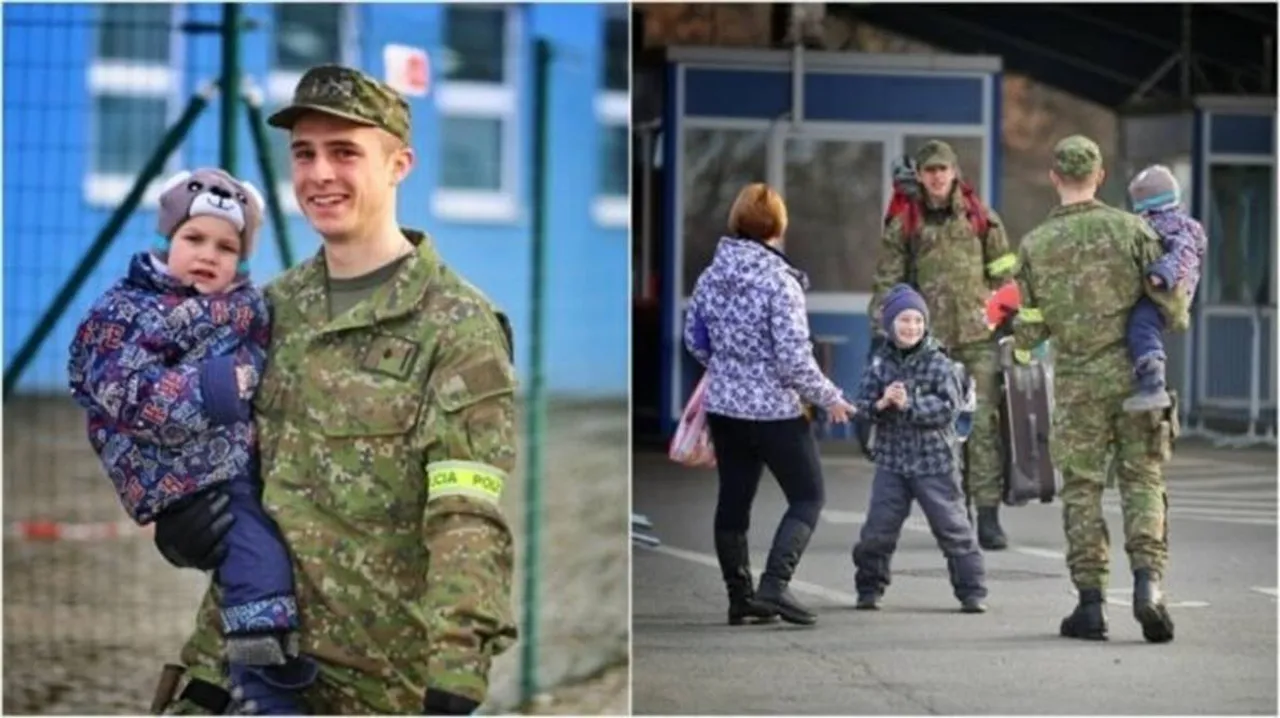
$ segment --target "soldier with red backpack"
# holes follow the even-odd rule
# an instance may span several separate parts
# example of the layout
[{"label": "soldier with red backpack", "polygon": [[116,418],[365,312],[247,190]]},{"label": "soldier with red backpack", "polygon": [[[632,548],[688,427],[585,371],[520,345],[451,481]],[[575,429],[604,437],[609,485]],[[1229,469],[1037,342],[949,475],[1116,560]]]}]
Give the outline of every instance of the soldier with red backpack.
[{"label": "soldier with red backpack", "polygon": [[953,360],[962,363],[976,382],[977,406],[967,447],[966,495],[978,511],[977,529],[980,546],[990,551],[1006,548],[1008,542],[999,521],[1004,461],[998,420],[999,394],[997,347],[985,320],[984,307],[992,291],[1008,281],[1016,268],[1016,255],[1010,251],[1007,236],[998,214],[983,203],[972,187],[960,178],[956,152],[946,143],[936,140],[926,143],[915,155],[915,183],[910,182],[910,161],[895,166],[894,195],[889,206],[872,289],[870,325],[877,336],[881,325],[878,308],[888,288],[904,282],[916,288],[931,309],[931,330]]}]

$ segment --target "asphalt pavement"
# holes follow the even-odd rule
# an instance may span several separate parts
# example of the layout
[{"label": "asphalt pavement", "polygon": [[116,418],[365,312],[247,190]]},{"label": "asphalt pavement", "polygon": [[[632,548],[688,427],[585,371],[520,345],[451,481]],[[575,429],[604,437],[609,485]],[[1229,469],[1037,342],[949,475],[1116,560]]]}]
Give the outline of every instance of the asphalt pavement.
[{"label": "asphalt pavement", "polygon": [[[822,519],[791,587],[820,617],[814,628],[782,624],[729,627],[725,621],[727,601],[714,554],[711,523],[716,493],[715,471],[688,470],[653,452],[634,454],[633,509],[650,520],[661,546],[633,549],[633,713],[638,714],[1147,714],[1277,714],[1277,473],[1275,452],[1181,448],[1166,470],[1171,504],[1171,561],[1164,586],[1177,630],[1173,643],[1145,644],[1130,608],[1132,581],[1124,551],[1117,491],[1109,488],[1103,498],[1112,538],[1112,576],[1109,594],[1110,641],[1094,643],[1060,638],[1057,626],[1076,603],[1065,565],[1060,503],[1002,509],[1002,522],[1012,542],[1008,550],[986,553],[990,611],[981,615],[959,614],[942,557],[917,506],[907,524],[893,562],[893,580],[879,612],[856,612],[851,555],[869,495],[872,466],[856,457],[824,458],[827,500]],[[786,501],[767,471],[754,506],[750,539],[757,576]]]}]

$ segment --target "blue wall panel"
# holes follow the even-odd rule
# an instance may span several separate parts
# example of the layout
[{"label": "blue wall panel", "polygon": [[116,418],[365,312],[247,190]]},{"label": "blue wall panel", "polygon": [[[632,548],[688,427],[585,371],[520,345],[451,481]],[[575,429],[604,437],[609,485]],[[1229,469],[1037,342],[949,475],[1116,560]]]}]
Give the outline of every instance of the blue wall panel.
[{"label": "blue wall panel", "polygon": [[765,119],[772,120],[790,111],[791,103],[790,75],[783,72],[732,70],[689,69],[685,70],[684,111],[685,117],[726,117]]},{"label": "blue wall panel", "polygon": [[1211,113],[1210,136],[1210,154],[1272,155],[1274,151],[1275,131],[1275,115],[1235,115]]},{"label": "blue wall panel", "polygon": [[981,125],[983,119],[983,82],[981,78],[967,77],[938,77],[903,75],[842,74],[814,73],[805,76],[805,120],[824,121],[908,124],[913,123]]},{"label": "blue wall panel", "polygon": [[[108,218],[112,208],[89,206],[81,189],[91,164],[92,105],[86,79],[99,10],[88,5],[15,5],[4,9],[4,326],[5,358],[8,362]],[[598,5],[525,5],[520,52],[531,58],[531,37],[538,32],[552,41],[559,56],[551,71],[551,135],[545,361],[547,387],[552,393],[586,396],[621,396],[627,394],[629,302],[627,229],[599,227],[590,213],[599,182],[602,127],[596,120],[593,104],[602,81],[604,8]],[[429,231],[446,260],[510,314],[516,335],[517,365],[523,381],[528,362],[530,315],[529,292],[531,232],[529,202],[532,115],[531,60],[519,63],[521,214],[515,222],[482,224],[438,219],[431,212],[431,195],[438,182],[440,150],[435,97],[410,98],[417,165],[398,191],[401,224]],[[18,389],[64,392],[66,352],[74,327],[93,299],[116,280],[131,254],[154,242],[154,210],[137,210],[33,361]],[[383,75],[382,47],[391,42],[427,48],[438,69],[443,53],[443,5],[370,4],[356,7],[359,43],[354,62],[373,75]],[[182,101],[218,72],[219,45],[216,36],[186,36],[181,68]],[[218,102],[207,108],[173,161],[172,169],[217,163]],[[263,29],[243,35],[242,69],[263,86],[270,63],[270,7],[245,4],[244,15],[263,24]],[[261,284],[283,269],[269,226],[253,259],[252,277]],[[288,215],[296,260],[315,254],[320,243],[301,216]],[[238,170],[262,187],[246,123],[239,130]],[[218,5],[186,5],[189,20],[219,21]]]}]

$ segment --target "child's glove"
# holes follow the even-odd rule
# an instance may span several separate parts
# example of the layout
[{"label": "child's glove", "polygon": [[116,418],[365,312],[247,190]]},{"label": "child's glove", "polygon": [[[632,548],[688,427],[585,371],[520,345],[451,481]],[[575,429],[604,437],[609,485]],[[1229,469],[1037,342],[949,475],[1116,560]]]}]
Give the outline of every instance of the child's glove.
[{"label": "child's glove", "polygon": [[1012,281],[1005,284],[995,291],[987,301],[985,309],[986,321],[989,329],[994,330],[1013,318],[1018,312],[1021,306],[1022,300],[1017,283]]}]

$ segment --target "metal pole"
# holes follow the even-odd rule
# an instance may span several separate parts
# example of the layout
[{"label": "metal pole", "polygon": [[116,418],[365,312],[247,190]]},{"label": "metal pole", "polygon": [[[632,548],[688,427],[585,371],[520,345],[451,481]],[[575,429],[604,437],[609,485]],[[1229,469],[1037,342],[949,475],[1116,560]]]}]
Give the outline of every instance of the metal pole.
[{"label": "metal pole", "polygon": [[1191,39],[1192,25],[1192,7],[1190,3],[1182,5],[1181,44],[1182,63],[1181,70],[1181,99],[1188,102],[1191,98],[1192,43]]},{"label": "metal pole", "polygon": [[260,91],[255,87],[245,87],[244,100],[250,128],[250,135],[265,187],[263,188],[280,258],[284,268],[290,268],[295,263],[286,221],[278,192],[278,181],[270,154],[261,110],[262,98]]},{"label": "metal pole", "polygon": [[1263,54],[1263,61],[1261,81],[1259,91],[1264,94],[1271,92],[1272,75],[1275,61],[1274,40],[1273,36],[1265,36],[1263,42],[1264,51]]},{"label": "metal pole", "polygon": [[650,294],[652,275],[653,241],[652,212],[654,202],[653,195],[656,170],[654,166],[653,157],[655,149],[656,131],[647,126],[640,130],[641,149],[640,163],[642,170],[641,184],[642,208],[639,225],[641,232],[641,260],[640,283],[641,297],[647,302],[658,298]]},{"label": "metal pole", "polygon": [[239,46],[241,6],[236,3],[224,3],[221,36],[222,69],[220,83],[222,89],[220,113],[220,167],[232,175],[237,175],[236,164],[237,152],[236,115],[240,98],[240,69]]},{"label": "metal pole", "polygon": [[534,84],[532,177],[531,318],[530,359],[526,453],[526,543],[524,573],[521,668],[522,703],[528,705],[538,691],[537,665],[539,601],[540,534],[542,502],[543,457],[545,402],[543,384],[544,284],[545,280],[548,180],[546,172],[548,136],[549,82],[548,71],[552,56],[550,42],[539,37],[534,43],[535,63]]},{"label": "metal pole", "polygon": [[1260,308],[1255,307],[1251,319],[1252,328],[1251,349],[1251,369],[1249,385],[1249,423],[1246,436],[1251,441],[1255,438],[1260,416],[1260,400],[1261,346],[1262,323]]},{"label": "metal pole", "polygon": [[193,96],[178,121],[169,129],[140,172],[129,192],[114,212],[44,313],[37,321],[32,332],[6,367],[3,378],[3,397],[7,399],[38,350],[61,318],[83,284],[94,270],[130,215],[139,204],[150,182],[159,175],[167,158],[183,139],[199,114],[208,104],[217,88],[211,83]]}]

